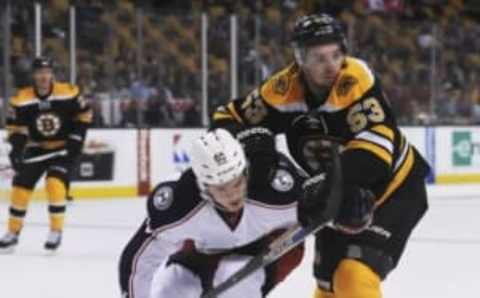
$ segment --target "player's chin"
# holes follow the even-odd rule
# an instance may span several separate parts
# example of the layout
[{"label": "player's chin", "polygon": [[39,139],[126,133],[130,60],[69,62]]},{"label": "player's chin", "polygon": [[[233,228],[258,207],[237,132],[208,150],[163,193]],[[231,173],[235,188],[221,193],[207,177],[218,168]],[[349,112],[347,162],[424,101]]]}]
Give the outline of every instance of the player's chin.
[{"label": "player's chin", "polygon": [[334,82],[336,77],[334,76],[326,76],[328,77],[323,77],[317,81],[317,85],[325,87],[327,87],[331,86]]},{"label": "player's chin", "polygon": [[236,200],[238,201],[228,202],[230,203],[226,206],[225,207],[228,211],[234,213],[234,212],[238,212],[244,207],[244,203],[243,200]]}]

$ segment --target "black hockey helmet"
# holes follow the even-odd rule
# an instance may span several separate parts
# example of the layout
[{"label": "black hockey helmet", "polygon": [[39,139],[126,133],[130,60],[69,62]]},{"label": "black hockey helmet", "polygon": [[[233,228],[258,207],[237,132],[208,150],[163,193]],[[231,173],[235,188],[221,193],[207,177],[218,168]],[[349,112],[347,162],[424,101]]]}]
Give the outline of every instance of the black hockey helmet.
[{"label": "black hockey helmet", "polygon": [[302,48],[309,46],[338,42],[345,53],[347,52],[347,43],[345,33],[341,23],[334,18],[327,14],[321,13],[323,14],[312,14],[298,18],[295,24],[293,31],[292,41],[295,48]]},{"label": "black hockey helmet", "polygon": [[43,68],[48,68],[53,69],[53,62],[50,58],[41,56],[39,56],[34,59],[32,63],[32,70],[34,71]]}]

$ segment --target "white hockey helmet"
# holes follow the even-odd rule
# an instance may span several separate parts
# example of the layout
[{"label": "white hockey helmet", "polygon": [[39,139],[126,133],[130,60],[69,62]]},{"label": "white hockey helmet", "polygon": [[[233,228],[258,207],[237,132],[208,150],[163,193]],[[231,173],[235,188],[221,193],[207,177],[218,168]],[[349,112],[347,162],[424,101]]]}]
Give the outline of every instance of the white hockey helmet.
[{"label": "white hockey helmet", "polygon": [[218,185],[226,183],[236,178],[245,173],[247,165],[245,154],[241,145],[226,129],[216,129],[207,133],[193,142],[190,155],[191,157],[191,163],[193,171],[197,178],[201,190],[205,190],[205,186],[210,185]]}]

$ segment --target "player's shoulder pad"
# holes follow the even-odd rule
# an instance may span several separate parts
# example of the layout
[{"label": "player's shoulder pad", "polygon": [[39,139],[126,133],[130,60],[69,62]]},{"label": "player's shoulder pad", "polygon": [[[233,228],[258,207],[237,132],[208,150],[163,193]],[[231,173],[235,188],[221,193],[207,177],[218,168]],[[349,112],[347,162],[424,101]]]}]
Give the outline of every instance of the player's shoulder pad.
[{"label": "player's shoulder pad", "polygon": [[369,67],[366,62],[360,59],[352,57],[346,57],[344,66],[343,66],[328,98],[328,104],[332,106],[333,109],[342,109],[350,105],[354,102],[360,99],[374,86],[376,82],[374,73]]},{"label": "player's shoulder pad", "polygon": [[266,187],[259,189],[253,189],[249,196],[253,200],[258,201],[264,204],[277,206],[286,205],[290,205],[298,200],[302,191],[302,186],[307,177],[302,170],[301,170],[285,155],[281,153],[278,153],[278,161],[273,178]]},{"label": "player's shoulder pad", "polygon": [[65,100],[72,99],[78,97],[80,91],[79,90],[78,86],[73,84],[61,82],[54,82],[53,90],[52,92],[51,99],[58,100]]},{"label": "player's shoulder pad", "polygon": [[259,89],[260,95],[269,105],[281,110],[287,109],[293,105],[297,105],[303,103],[304,97],[304,89],[301,82],[300,75],[300,68],[296,63],[292,63],[275,74],[264,82]]},{"label": "player's shoulder pad", "polygon": [[150,228],[153,230],[178,222],[185,218],[191,212],[202,204],[204,204],[204,200],[200,196],[200,192],[193,171],[190,169],[183,173],[178,180],[172,180],[159,183],[150,194],[147,200],[147,212],[148,212]]},{"label": "player's shoulder pad", "polygon": [[15,96],[11,97],[10,101],[10,105],[14,107],[18,107],[30,104],[36,102],[37,100],[33,87],[26,87],[18,90]]}]

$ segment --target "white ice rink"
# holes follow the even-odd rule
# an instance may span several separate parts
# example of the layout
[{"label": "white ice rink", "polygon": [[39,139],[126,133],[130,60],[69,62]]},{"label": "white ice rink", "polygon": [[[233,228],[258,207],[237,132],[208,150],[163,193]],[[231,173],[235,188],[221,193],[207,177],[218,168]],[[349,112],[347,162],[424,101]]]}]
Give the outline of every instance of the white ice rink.
[{"label": "white ice rink", "polygon": [[[63,245],[56,256],[46,256],[42,247],[47,231],[47,208],[44,202],[33,202],[27,216],[27,223],[15,255],[0,255],[0,298],[119,298],[117,282],[117,262],[120,251],[144,217],[144,201],[139,199],[131,200],[79,201],[69,207]],[[400,264],[384,284],[385,298],[480,298],[480,195],[458,196],[449,195],[440,190],[441,197],[435,196],[430,199],[430,209],[426,217],[416,230]],[[311,243],[308,243],[310,248],[301,267],[269,297],[274,298],[310,298],[313,286],[311,275]],[[8,207],[6,201],[0,201],[0,213],[1,233],[4,230]]]}]

